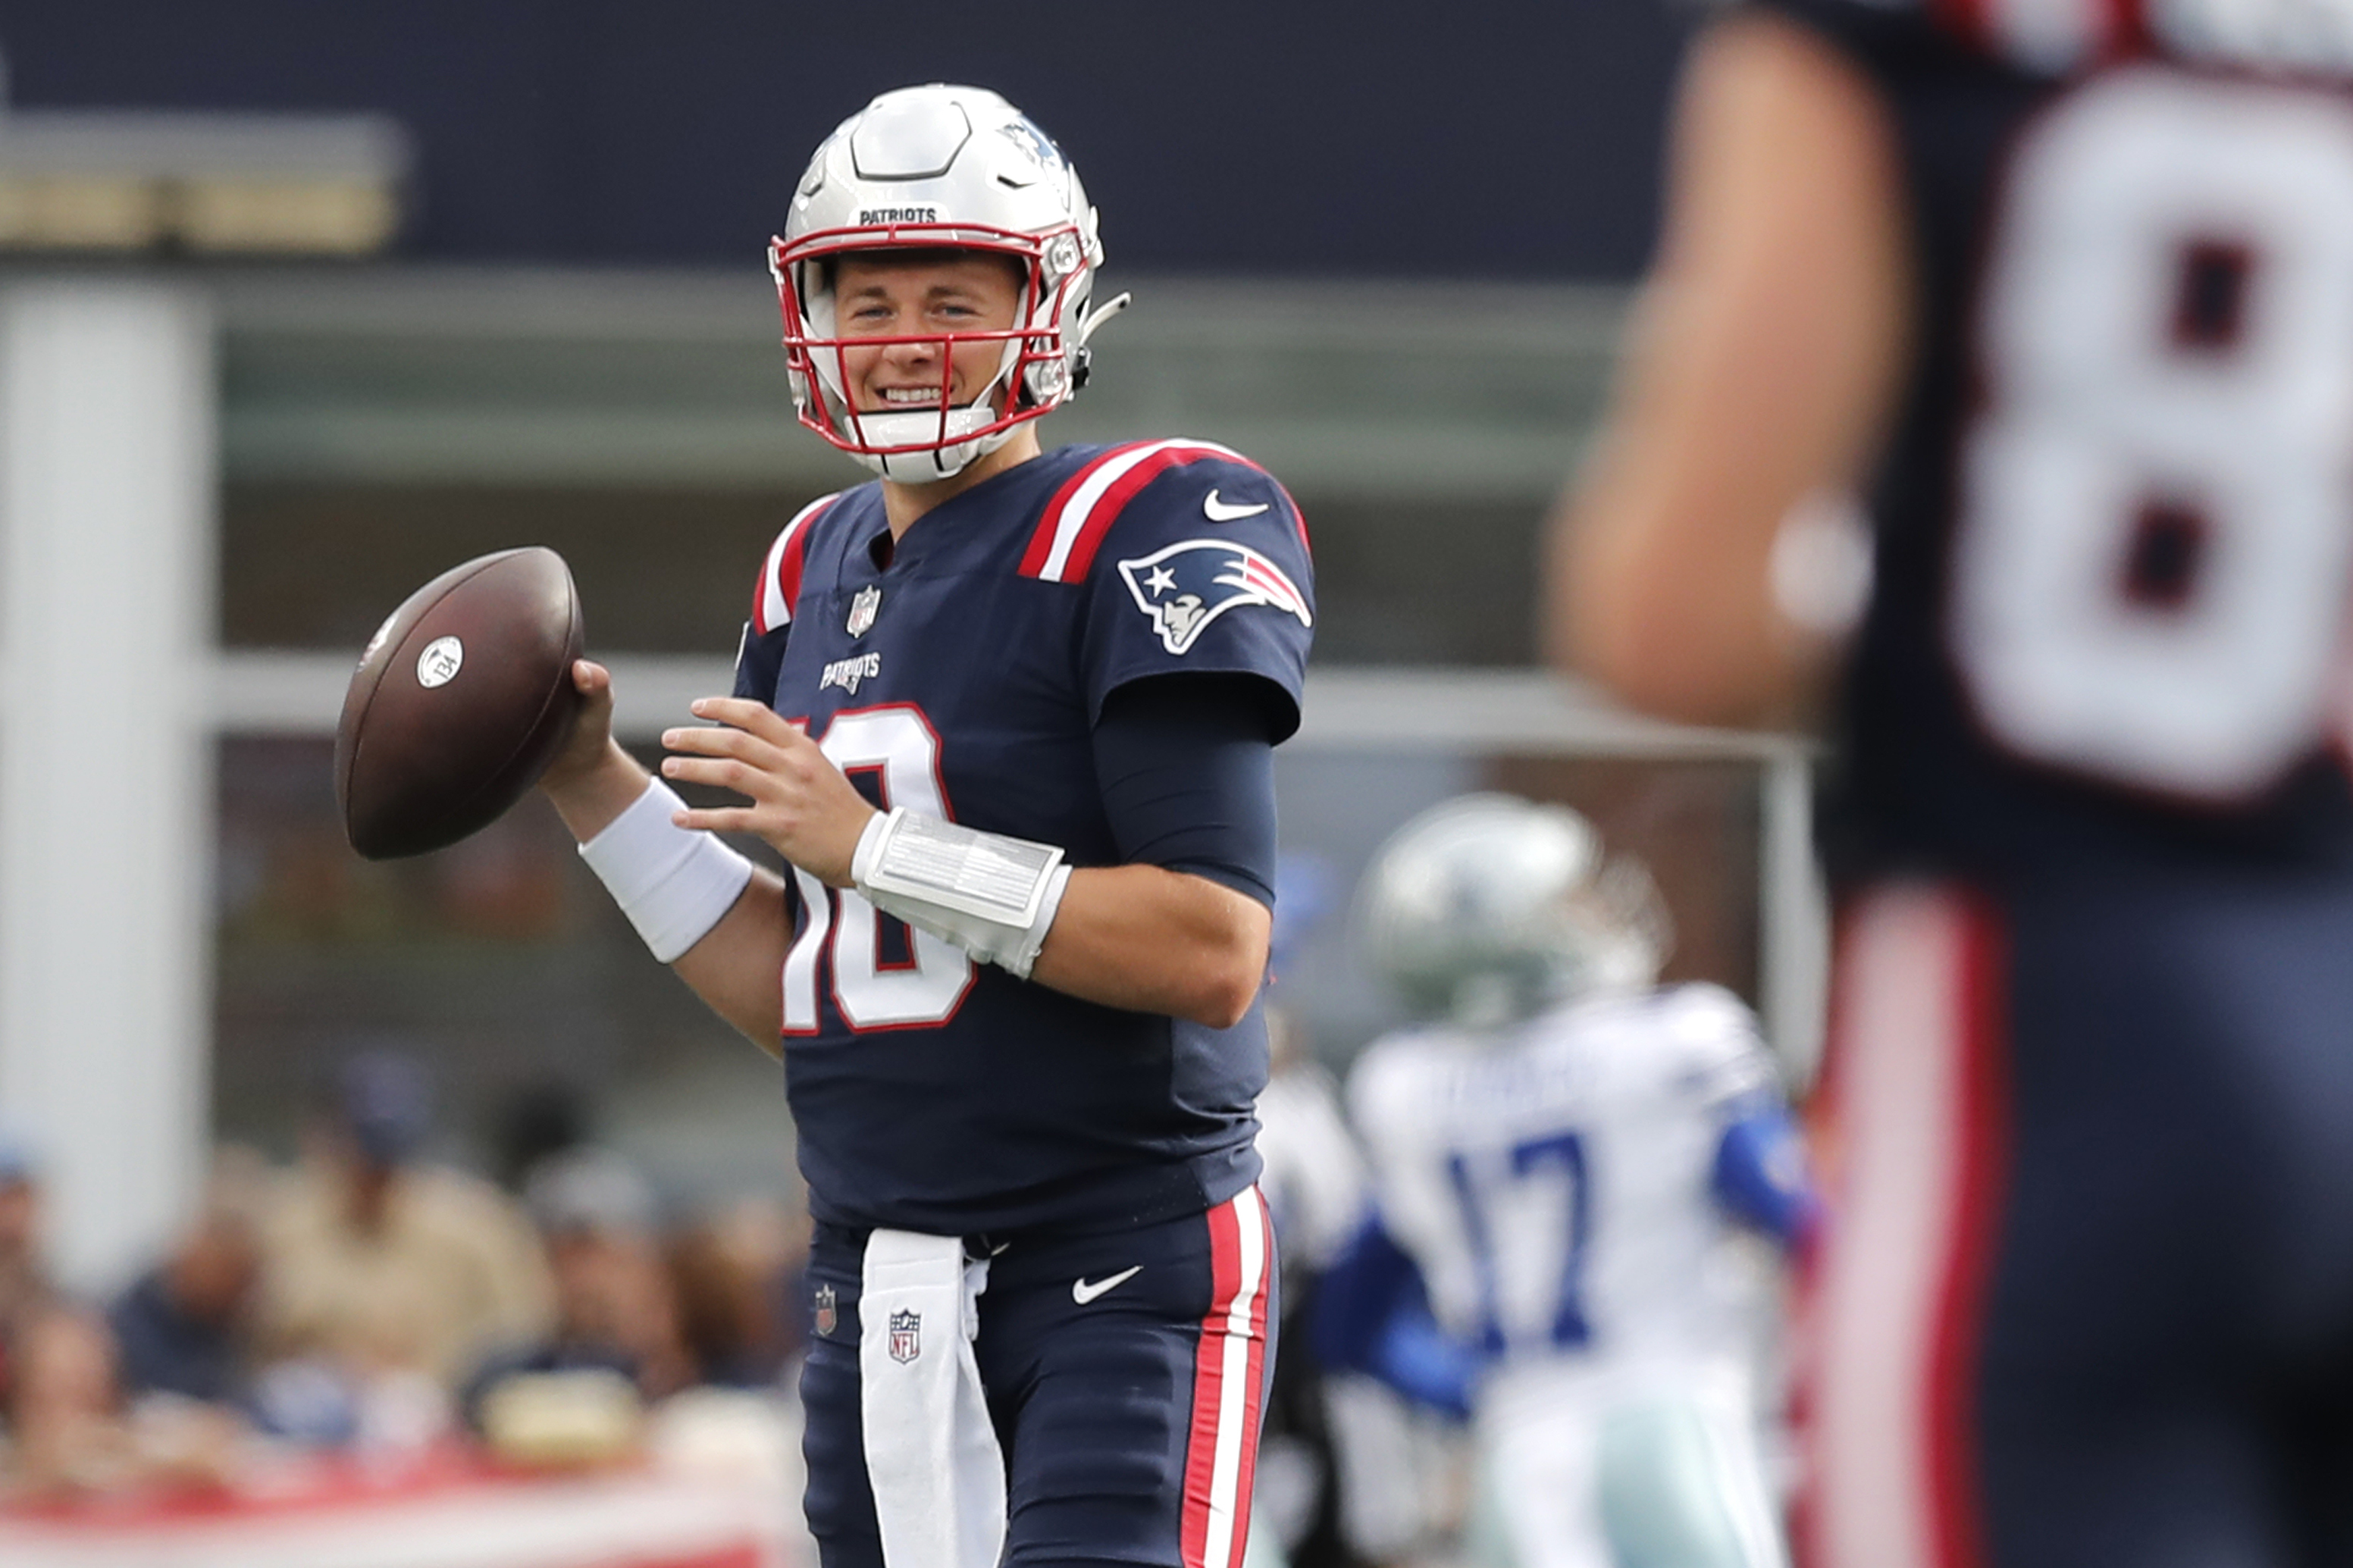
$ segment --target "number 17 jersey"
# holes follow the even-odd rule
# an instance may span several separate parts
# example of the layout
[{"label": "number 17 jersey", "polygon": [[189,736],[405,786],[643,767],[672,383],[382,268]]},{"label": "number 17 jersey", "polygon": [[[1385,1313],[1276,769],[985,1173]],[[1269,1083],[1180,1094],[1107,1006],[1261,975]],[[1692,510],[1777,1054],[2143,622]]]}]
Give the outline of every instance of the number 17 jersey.
[{"label": "number 17 jersey", "polygon": [[2353,798],[2340,754],[2353,704],[2347,606],[2353,595],[2353,106],[2340,68],[2292,79],[2181,64],[2183,48],[2219,49],[2241,8],[2215,0],[2081,6],[1970,0],[1762,0],[1841,51],[1878,89],[1901,159],[1915,302],[1911,373],[1870,499],[1877,553],[1873,595],[1849,665],[1830,846],[1841,872],[2105,873],[2137,865],[2318,864],[2353,870]]},{"label": "number 17 jersey", "polygon": [[1546,1364],[1655,1365],[1746,1352],[1753,1304],[1746,1277],[1726,1262],[1735,1226],[1715,1198],[1715,1168],[1725,1129],[1764,1098],[1778,1100],[1778,1079],[1746,1009],[1718,987],[1695,984],[1578,1001],[1507,1028],[1475,1033],[1441,1026],[1390,1036],[1368,1047],[1349,1076],[1350,1113],[1364,1140],[1383,1227],[1419,1268],[1435,1318],[1453,1339],[1483,1351],[1497,1370]]}]

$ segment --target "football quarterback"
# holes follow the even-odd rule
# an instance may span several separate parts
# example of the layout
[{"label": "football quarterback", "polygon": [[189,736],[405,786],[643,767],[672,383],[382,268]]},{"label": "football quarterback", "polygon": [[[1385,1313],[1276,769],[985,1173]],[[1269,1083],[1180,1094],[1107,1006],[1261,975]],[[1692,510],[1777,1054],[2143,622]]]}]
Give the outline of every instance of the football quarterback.
[{"label": "football quarterback", "polygon": [[[1314,607],[1305,524],[1273,478],[1224,446],[1176,437],[1043,450],[1037,424],[1086,380],[1102,247],[1095,212],[1067,157],[1038,126],[992,91],[936,84],[884,93],[842,123],[809,162],[769,250],[800,421],[879,477],[810,502],[786,521],[757,570],[733,691],[666,736],[665,776],[734,789],[748,805],[690,811],[608,741],[609,680],[583,665],[590,717],[547,786],[590,861],[655,952],[732,1022],[781,1057],[817,1226],[809,1277],[829,1309],[805,1363],[807,1514],[828,1567],[976,1568],[1037,1561],[1231,1568],[1243,1554],[1276,1283],[1251,1110],[1268,1072],[1261,1008],[1274,871],[1273,746],[1294,731]],[[750,868],[715,833],[758,835],[790,863],[781,878]]]}]

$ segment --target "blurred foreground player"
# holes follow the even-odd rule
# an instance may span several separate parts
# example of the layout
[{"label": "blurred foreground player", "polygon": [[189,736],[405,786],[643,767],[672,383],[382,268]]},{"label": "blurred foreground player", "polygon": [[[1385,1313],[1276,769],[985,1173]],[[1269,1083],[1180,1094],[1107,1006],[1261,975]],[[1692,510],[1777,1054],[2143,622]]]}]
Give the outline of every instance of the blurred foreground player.
[{"label": "blurred foreground player", "polygon": [[1795,706],[1811,654],[1777,611],[1777,530],[1810,495],[1862,490],[1875,534],[1876,579],[1836,703],[1841,753],[1829,847],[1843,905],[1831,1082],[1839,1174],[1813,1324],[1806,1556],[1833,1568],[2353,1563],[2353,796],[2343,768],[2353,458],[2353,6],[2205,1],[1917,5],[1769,0],[1724,22],[1698,45],[1684,95],[1663,259],[1604,459],[1572,510],[1556,603],[1564,651],[1642,705],[1682,717],[1738,720]]},{"label": "blurred foreground player", "polygon": [[1800,1148],[1749,1014],[1715,986],[1651,987],[1665,931],[1647,879],[1632,862],[1604,863],[1598,837],[1574,811],[1482,794],[1436,807],[1401,828],[1367,874],[1363,916],[1377,963],[1430,1022],[1371,1045],[1350,1075],[1349,1098],[1371,1164],[1378,1212],[1324,1282],[1318,1334],[1328,1354],[1474,1420],[1481,1465],[1517,1568],[1775,1568],[1784,1556],[1754,1441],[1757,1290],[1729,1249],[1741,1225],[1794,1244],[1812,1216]]},{"label": "blurred foreground player", "polygon": [[[998,1562],[1230,1566],[1245,1541],[1274,1277],[1250,1109],[1268,1070],[1258,995],[1266,963],[1274,854],[1271,746],[1294,730],[1312,616],[1304,528],[1279,484],[1229,450],[1181,439],[1041,452],[1035,424],[1086,374],[1101,247],[1092,207],[1055,144],[992,92],[935,86],[885,94],[841,126],[809,163],[771,255],[801,421],[881,477],[807,506],[784,528],[759,574],[733,696],[693,705],[712,727],[670,731],[665,774],[749,795],[748,806],[688,810],[610,742],[607,675],[581,665],[587,712],[545,787],[650,948],[733,1025],[782,1057],[814,1214],[805,1508],[828,1567],[991,1568]],[[752,870],[710,830],[754,832],[792,863],[786,879]]]}]

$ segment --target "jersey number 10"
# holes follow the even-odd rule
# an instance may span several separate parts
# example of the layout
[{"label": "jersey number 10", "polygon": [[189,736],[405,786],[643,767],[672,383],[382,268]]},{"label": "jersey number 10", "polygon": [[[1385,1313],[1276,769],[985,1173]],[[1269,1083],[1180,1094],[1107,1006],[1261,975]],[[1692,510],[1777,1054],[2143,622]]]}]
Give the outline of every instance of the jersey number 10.
[{"label": "jersey number 10", "polygon": [[1984,400],[1961,451],[1950,630],[1955,657],[1981,721],[1996,740],[2028,759],[2165,794],[2225,802],[2261,791],[2342,731],[2348,717],[2347,603],[2353,556],[2353,102],[2315,90],[2185,75],[2152,65],[2107,72],[2058,100],[2018,144],[1987,266],[1979,337]]},{"label": "jersey number 10", "polygon": [[[883,961],[879,911],[858,893],[834,890],[807,872],[793,868],[804,918],[782,967],[784,1034],[812,1034],[819,1028],[818,957],[828,952],[836,1005],[844,1021],[855,1031],[939,1025],[953,1016],[975,981],[975,965],[965,954],[944,940],[909,929],[909,961],[893,964]],[[950,820],[939,768],[939,737],[917,708],[906,704],[838,713],[819,741],[819,750],[847,774],[878,773],[884,808],[896,805]]]}]

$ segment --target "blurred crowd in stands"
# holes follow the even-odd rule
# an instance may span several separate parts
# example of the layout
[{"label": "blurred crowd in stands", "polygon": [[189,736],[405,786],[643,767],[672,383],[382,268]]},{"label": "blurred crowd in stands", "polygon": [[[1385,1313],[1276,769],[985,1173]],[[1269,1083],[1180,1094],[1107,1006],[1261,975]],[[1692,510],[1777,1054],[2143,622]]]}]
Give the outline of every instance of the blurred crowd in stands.
[{"label": "blurred crowd in stands", "polygon": [[41,1170],[35,1147],[0,1136],[0,1497],[60,1501],[144,1489],[226,1487],[286,1456],[330,1454],[376,1464],[461,1447],[497,1462],[573,1465],[622,1458],[643,1449],[663,1409],[703,1390],[782,1399],[805,1330],[797,1315],[807,1222],[780,1197],[748,1197],[722,1211],[667,1217],[652,1188],[627,1160],[543,1115],[504,1186],[427,1157],[432,1127],[428,1075],[412,1056],[372,1051],[341,1064],[290,1168],[235,1146],[217,1151],[200,1200],[164,1256],[111,1300],[83,1300],[58,1288],[44,1263]]},{"label": "blurred crowd in stands", "polygon": [[[807,1214],[777,1196],[748,1196],[715,1212],[669,1217],[646,1178],[618,1153],[581,1139],[577,1116],[555,1102],[520,1105],[507,1133],[501,1183],[427,1157],[433,1132],[427,1074],[413,1057],[375,1051],[341,1065],[290,1167],[236,1145],[220,1149],[189,1220],[161,1258],[111,1301],[80,1300],[55,1286],[43,1264],[41,1171],[28,1145],[0,1135],[0,1502],[59,1506],[140,1492],[248,1489],[292,1458],[321,1458],[391,1470],[459,1448],[483,1462],[554,1468],[625,1460],[665,1441],[712,1450],[774,1449],[792,1444],[794,1384],[807,1324]],[[1296,1025],[1281,1018],[1265,1115],[1269,1199],[1284,1235],[1286,1341],[1259,1480],[1263,1541],[1298,1568],[1409,1561],[1461,1519],[1461,1459],[1451,1431],[1365,1377],[1321,1375],[1303,1324],[1318,1270],[1345,1238],[1365,1197],[1365,1179],[1331,1075],[1316,1063]]]}]

